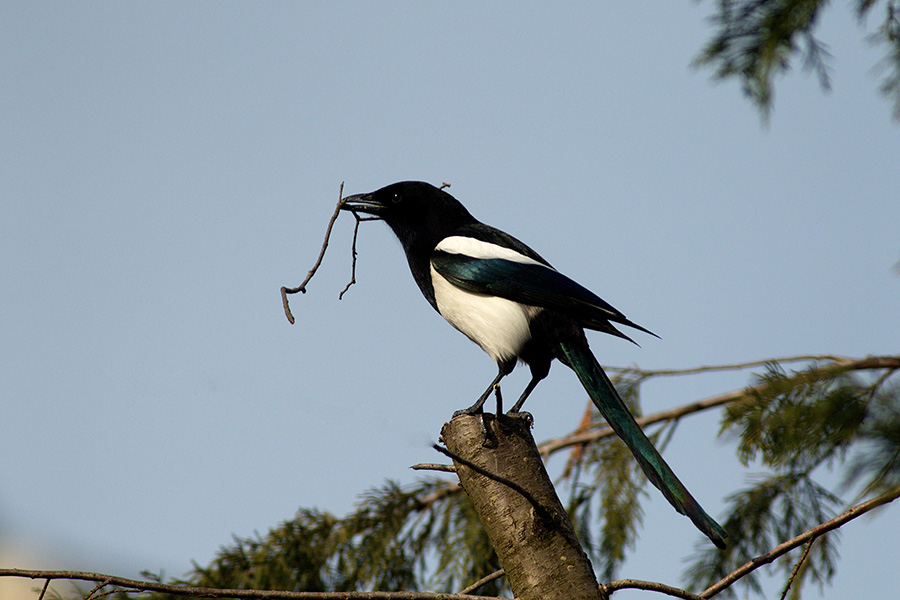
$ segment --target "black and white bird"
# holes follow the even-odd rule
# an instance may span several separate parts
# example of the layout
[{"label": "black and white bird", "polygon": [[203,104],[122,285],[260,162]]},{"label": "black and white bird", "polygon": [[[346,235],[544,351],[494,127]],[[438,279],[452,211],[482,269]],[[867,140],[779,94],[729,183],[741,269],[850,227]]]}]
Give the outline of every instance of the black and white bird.
[{"label": "black and white bird", "polygon": [[617,323],[652,335],[656,335],[631,321],[595,294],[556,270],[534,250],[505,232],[477,221],[456,198],[429,183],[410,181],[396,183],[370,193],[346,197],[341,204],[344,210],[371,215],[384,221],[397,236],[405,252],[414,279],[431,306],[453,326],[481,347],[498,365],[498,375],[473,405],[459,412],[477,414],[501,379],[513,370],[518,360],[528,364],[533,377],[509,412],[517,414],[537,384],[548,375],[553,358],[573,369],[603,417],[628,446],[647,476],[679,513],[687,515],[718,547],[725,548],[726,533],[698,504],[642,431],[589,348],[584,327],[631,340],[612,324]]}]

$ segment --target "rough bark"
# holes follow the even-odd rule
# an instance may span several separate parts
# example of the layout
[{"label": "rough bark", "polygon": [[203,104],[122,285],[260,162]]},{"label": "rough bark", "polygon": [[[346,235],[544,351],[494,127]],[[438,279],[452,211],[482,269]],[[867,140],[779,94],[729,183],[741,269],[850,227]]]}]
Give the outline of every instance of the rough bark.
[{"label": "rough bark", "polygon": [[[520,600],[587,599],[596,600],[603,597],[589,560],[578,541],[573,528],[557,495],[530,432],[529,423],[523,418],[484,416],[491,436],[491,447],[485,447],[480,416],[460,415],[445,424],[442,430],[442,439],[449,451],[464,460],[454,459],[461,484],[473,503],[503,567],[516,598]],[[471,463],[497,477],[493,478],[480,473],[465,462]]]}]

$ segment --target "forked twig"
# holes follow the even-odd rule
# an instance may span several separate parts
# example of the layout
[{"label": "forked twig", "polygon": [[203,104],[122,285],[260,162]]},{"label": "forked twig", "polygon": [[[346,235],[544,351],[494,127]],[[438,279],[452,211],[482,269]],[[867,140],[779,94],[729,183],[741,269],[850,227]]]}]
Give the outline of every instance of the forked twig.
[{"label": "forked twig", "polygon": [[344,182],[341,182],[339,190],[339,199],[334,212],[328,223],[324,240],[317,259],[301,284],[294,288],[281,287],[281,294],[285,313],[288,320],[292,325],[296,322],[290,310],[288,301],[287,294],[306,293],[306,286],[313,276],[321,264],[326,250],[333,226],[340,213],[343,203],[343,190]]},{"label": "forked twig", "polygon": [[[291,324],[295,324],[295,319],[291,312],[287,296],[288,294],[305,293],[307,285],[321,264],[328,245],[333,226],[340,213],[344,203],[343,192],[344,181],[340,183],[339,200],[328,223],[324,239],[318,256],[313,266],[308,272],[302,283],[295,288],[281,287],[281,294],[285,315]],[[351,249],[352,253],[351,280],[338,295],[340,300],[351,286],[356,283],[356,275],[357,253],[356,246],[360,221],[373,220],[368,218],[361,218],[357,213],[353,212],[356,222],[354,229]]]},{"label": "forked twig", "polygon": [[362,219],[357,212],[352,212],[356,222],[354,228],[351,247],[352,260],[351,267],[351,278],[339,295],[339,300],[342,300],[343,296],[356,281],[357,248],[356,248],[359,226],[361,221],[370,219]]}]

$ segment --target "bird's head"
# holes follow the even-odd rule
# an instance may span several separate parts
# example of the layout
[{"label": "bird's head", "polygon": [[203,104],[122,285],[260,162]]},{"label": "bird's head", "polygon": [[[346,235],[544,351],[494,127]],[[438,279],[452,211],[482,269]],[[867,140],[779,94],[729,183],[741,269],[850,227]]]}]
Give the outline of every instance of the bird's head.
[{"label": "bird's head", "polygon": [[469,212],[451,195],[428,183],[415,181],[405,181],[392,184],[370,193],[353,195],[344,198],[341,209],[357,213],[363,213],[385,221],[403,242],[424,237],[441,239],[459,226],[476,222]]}]

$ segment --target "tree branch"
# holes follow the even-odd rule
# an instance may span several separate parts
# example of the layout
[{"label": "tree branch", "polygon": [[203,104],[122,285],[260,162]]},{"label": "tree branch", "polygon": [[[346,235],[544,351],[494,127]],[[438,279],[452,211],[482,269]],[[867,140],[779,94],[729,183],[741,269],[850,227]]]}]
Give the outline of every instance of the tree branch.
[{"label": "tree branch", "polygon": [[[658,412],[635,420],[642,428],[660,422],[670,421],[692,413],[699,412],[727,404],[746,396],[747,390],[738,390],[664,411]],[[572,446],[591,442],[615,435],[614,430],[608,426],[600,429],[550,440],[541,444],[538,449],[545,459],[554,452]]]},{"label": "tree branch", "polygon": [[702,600],[701,596],[696,595],[685,590],[657,582],[653,582],[633,579],[617,580],[601,586],[610,596],[613,592],[622,589],[638,589],[648,591],[653,591],[665,594],[686,600]]},{"label": "tree branch", "polygon": [[461,594],[467,594],[475,591],[484,585],[505,575],[505,570],[501,568],[471,584],[459,592]]},{"label": "tree branch", "polygon": [[419,463],[409,467],[414,470],[428,470],[442,472],[456,473],[458,471],[454,465],[450,465],[435,463]]},{"label": "tree branch", "polygon": [[732,370],[742,370],[775,363],[779,364],[795,362],[826,361],[845,365],[854,363],[859,359],[830,354],[810,354],[775,358],[719,365],[703,365],[695,367],[676,369],[669,369],[647,370],[631,367],[609,367],[608,371],[626,374],[635,374],[647,377],[664,376],[674,376]]},{"label": "tree branch", "polygon": [[414,592],[303,592],[275,590],[232,589],[171,585],[148,581],[142,581],[92,572],[72,571],[55,571],[12,569],[0,569],[0,577],[15,577],[46,580],[45,589],[50,580],[91,581],[100,583],[86,596],[89,597],[100,589],[108,585],[140,592],[158,592],[190,597],[211,598],[234,598],[264,600],[276,599],[285,600],[469,600],[485,600],[485,597],[465,594]]},{"label": "tree branch", "polygon": [[790,589],[805,560],[808,556],[816,538],[814,538],[805,544],[804,550],[794,567],[783,590],[780,600],[785,600]]},{"label": "tree branch", "polygon": [[735,582],[761,566],[768,564],[795,548],[807,543],[884,504],[892,502],[900,496],[900,487],[896,487],[870,500],[854,506],[837,516],[777,546],[765,554],[752,559],[725,577],[702,592],[698,597],[703,598],[710,598],[729,587]]},{"label": "tree branch", "polygon": [[[819,368],[819,376],[826,377],[830,371],[845,371],[888,369],[900,369],[900,356],[880,356],[857,359],[832,355],[805,355],[798,356],[729,365],[710,366],[687,369],[674,369],[650,371],[625,368],[610,369],[624,373],[635,373],[646,377],[694,374],[702,372],[745,368],[767,364],[808,360],[829,360],[833,363]],[[768,385],[764,383],[723,394],[636,419],[637,423],[643,428],[656,423],[675,420],[692,413],[700,412],[728,404],[746,397],[750,392],[763,390]],[[550,440],[539,445],[539,451],[545,459],[552,453],[565,448],[594,441],[615,435],[614,431],[608,426],[600,429]],[[807,373],[800,373],[796,377],[807,377]]]},{"label": "tree branch", "polygon": [[46,579],[40,593],[39,598],[38,600],[43,600],[44,597],[49,586],[51,580],[50,579]]},{"label": "tree branch", "polygon": [[[768,552],[749,561],[698,595],[661,583],[629,579],[613,581],[602,586],[609,595],[620,589],[632,588],[658,592],[686,600],[701,600],[713,597],[727,588],[732,584],[759,567],[770,563],[799,546],[806,544],[806,547],[791,576],[792,582],[797,571],[809,552],[812,543],[819,537],[878,507],[896,500],[900,495],[900,486],[882,494],[866,502],[854,506],[832,519],[820,524],[797,536],[777,546]],[[782,596],[786,594],[790,586],[790,580]]]}]

